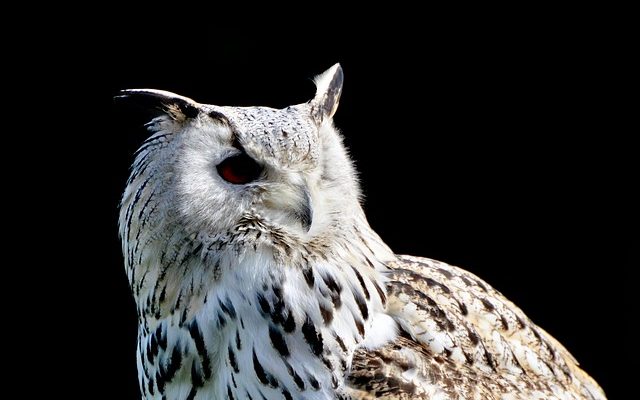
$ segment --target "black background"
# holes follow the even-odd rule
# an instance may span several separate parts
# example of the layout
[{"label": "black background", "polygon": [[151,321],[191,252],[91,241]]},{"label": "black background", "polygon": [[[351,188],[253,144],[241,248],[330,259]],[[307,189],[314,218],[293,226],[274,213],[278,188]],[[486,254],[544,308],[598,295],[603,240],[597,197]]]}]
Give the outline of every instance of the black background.
[{"label": "black background", "polygon": [[[522,308],[531,318],[565,345],[612,398],[623,397],[625,365],[632,360],[631,268],[638,266],[637,147],[631,143],[635,133],[620,121],[630,109],[619,97],[619,51],[615,35],[596,18],[585,19],[574,13],[509,18],[451,14],[418,22],[395,19],[370,23],[366,29],[352,26],[353,19],[310,21],[292,27],[275,22],[250,31],[245,25],[223,27],[211,22],[180,28],[170,26],[176,19],[193,17],[167,10],[162,19],[131,19],[124,8],[106,25],[93,26],[89,20],[62,39],[77,41],[51,58],[51,80],[63,87],[50,99],[60,114],[55,120],[58,128],[72,133],[56,141],[60,180],[50,195],[52,205],[65,189],[76,195],[69,207],[54,212],[52,239],[62,242],[56,253],[70,262],[55,298],[63,301],[62,331],[51,373],[60,368],[78,384],[65,386],[68,394],[96,385],[107,398],[137,398],[135,362],[136,315],[125,277],[117,233],[117,208],[134,151],[146,137],[143,115],[115,106],[111,98],[121,89],[149,87],[173,91],[207,104],[281,107],[306,101],[315,94],[311,78],[339,61],[345,74],[343,95],[335,119],[360,173],[365,208],[371,224],[395,252],[430,257],[462,266],[486,280]],[[77,40],[86,33],[88,42]]]}]

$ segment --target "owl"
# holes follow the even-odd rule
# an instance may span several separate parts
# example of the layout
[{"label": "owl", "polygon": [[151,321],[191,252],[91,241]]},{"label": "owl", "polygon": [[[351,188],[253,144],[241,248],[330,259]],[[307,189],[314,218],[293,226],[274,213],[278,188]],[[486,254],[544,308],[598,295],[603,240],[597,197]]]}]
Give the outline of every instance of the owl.
[{"label": "owl", "polygon": [[432,259],[395,254],[371,228],[360,204],[360,190],[354,168],[332,119],[337,108],[343,85],[343,72],[338,63],[316,78],[316,94],[310,101],[282,109],[206,105],[167,91],[140,89],[124,91],[119,99],[156,110],[158,116],[147,125],[152,134],[137,151],[121,204],[119,227],[126,272],[138,311],[137,364],[140,390],[145,399],[193,400],[220,399],[244,400],[339,399],[606,399],[603,392],[565,348],[492,287],[469,271]]}]

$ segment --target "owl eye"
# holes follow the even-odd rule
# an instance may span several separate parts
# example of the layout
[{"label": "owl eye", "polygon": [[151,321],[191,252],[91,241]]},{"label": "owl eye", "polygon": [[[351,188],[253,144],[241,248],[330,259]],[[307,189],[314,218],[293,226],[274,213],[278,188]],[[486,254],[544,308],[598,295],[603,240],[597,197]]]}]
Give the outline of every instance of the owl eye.
[{"label": "owl eye", "polygon": [[240,153],[227,158],[218,165],[217,166],[217,170],[220,176],[226,181],[233,184],[245,184],[254,181],[259,178],[263,169],[261,165],[260,165],[250,157],[244,153]]}]

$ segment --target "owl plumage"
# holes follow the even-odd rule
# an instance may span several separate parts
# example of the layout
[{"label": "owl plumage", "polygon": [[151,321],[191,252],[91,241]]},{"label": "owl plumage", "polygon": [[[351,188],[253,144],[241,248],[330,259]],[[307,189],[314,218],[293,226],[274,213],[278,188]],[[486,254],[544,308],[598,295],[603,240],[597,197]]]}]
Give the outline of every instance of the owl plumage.
[{"label": "owl plumage", "polygon": [[263,107],[224,107],[201,104],[172,93],[155,90],[128,90],[120,98],[157,110],[160,115],[147,124],[152,134],[138,150],[121,204],[120,229],[126,271],[137,306],[139,321],[137,359],[141,394],[147,399],[479,399],[605,399],[604,393],[560,343],[530,321],[523,312],[474,274],[438,261],[394,254],[369,226],[362,209],[356,173],[332,120],[342,91],[343,71],[337,64],[316,79],[317,93],[311,101],[279,110]]}]

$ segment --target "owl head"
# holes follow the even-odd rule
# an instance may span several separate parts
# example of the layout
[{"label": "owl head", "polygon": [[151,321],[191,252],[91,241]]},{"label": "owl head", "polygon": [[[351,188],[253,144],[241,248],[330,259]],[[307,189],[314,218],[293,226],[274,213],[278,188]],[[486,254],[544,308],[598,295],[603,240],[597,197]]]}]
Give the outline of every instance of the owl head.
[{"label": "owl head", "polygon": [[[308,102],[279,109],[264,107],[235,107],[201,104],[182,96],[161,90],[137,89],[124,91],[119,99],[136,103],[157,111],[159,115],[147,125],[153,134],[138,150],[125,198],[129,198],[129,217],[123,215],[125,222],[140,216],[139,223],[144,224],[146,214],[151,223],[166,221],[179,225],[186,235],[225,233],[247,218],[256,219],[267,226],[279,229],[302,238],[313,237],[339,221],[340,215],[348,215],[358,208],[358,188],[354,171],[332,119],[338,105],[343,83],[343,71],[337,63],[315,79],[317,90],[315,97]],[[145,200],[155,206],[153,212],[143,204]]]}]

